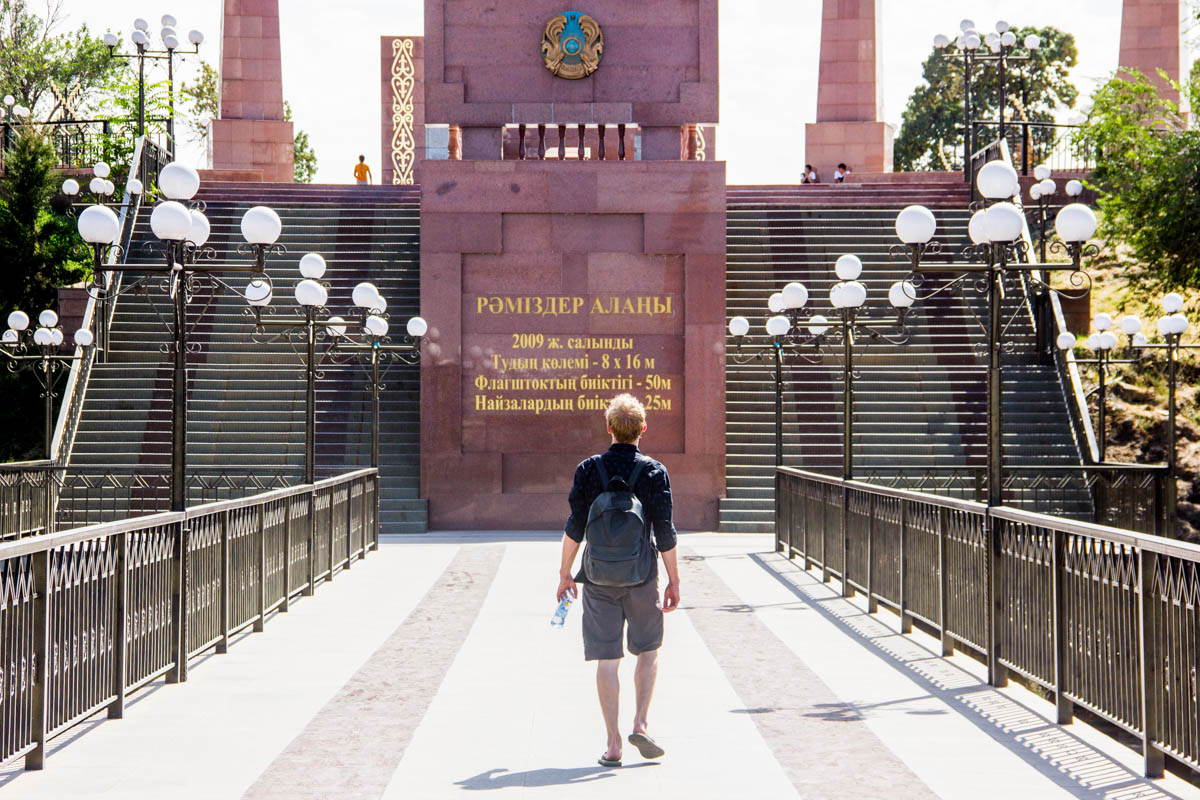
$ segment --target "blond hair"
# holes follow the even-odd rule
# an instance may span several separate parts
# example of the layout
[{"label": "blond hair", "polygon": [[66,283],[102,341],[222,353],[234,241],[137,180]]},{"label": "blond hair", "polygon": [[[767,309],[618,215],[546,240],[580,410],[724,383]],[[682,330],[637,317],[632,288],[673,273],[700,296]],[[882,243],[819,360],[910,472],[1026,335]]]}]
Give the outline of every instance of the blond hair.
[{"label": "blond hair", "polygon": [[626,393],[614,397],[607,408],[605,415],[608,428],[618,443],[632,443],[638,440],[644,430],[646,417],[644,405],[630,394]]}]

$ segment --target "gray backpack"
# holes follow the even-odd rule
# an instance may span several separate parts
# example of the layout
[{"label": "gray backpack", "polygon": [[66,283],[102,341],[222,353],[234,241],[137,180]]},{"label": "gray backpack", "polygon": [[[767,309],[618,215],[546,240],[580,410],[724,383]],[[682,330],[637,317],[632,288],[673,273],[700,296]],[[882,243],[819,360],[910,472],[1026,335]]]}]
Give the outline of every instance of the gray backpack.
[{"label": "gray backpack", "polygon": [[647,532],[647,525],[642,504],[632,489],[646,462],[640,458],[636,461],[626,489],[610,489],[610,480],[601,458],[596,458],[596,467],[599,471],[603,491],[591,504],[584,532],[587,544],[583,556],[583,568],[588,581],[599,586],[626,587],[641,584],[650,577],[654,564],[654,557]]}]

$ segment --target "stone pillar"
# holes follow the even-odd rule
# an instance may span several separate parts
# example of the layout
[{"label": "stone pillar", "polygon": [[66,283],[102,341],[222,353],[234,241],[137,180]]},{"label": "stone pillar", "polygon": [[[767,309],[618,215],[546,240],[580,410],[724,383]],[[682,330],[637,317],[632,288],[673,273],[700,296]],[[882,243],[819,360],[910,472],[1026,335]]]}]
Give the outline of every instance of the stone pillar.
[{"label": "stone pillar", "polygon": [[219,99],[219,118],[211,121],[208,139],[210,165],[214,170],[236,172],[242,180],[261,172],[261,179],[270,182],[292,182],[294,178],[293,123],[284,121],[281,68],[278,0],[224,0]]},{"label": "stone pillar", "polygon": [[420,182],[420,165],[424,160],[426,143],[424,85],[424,36],[383,36],[381,40],[381,62],[383,94],[381,111],[382,135],[382,158],[379,171],[381,184],[390,185],[416,184]]},{"label": "stone pillar", "polygon": [[823,182],[831,182],[833,170],[839,162],[844,162],[857,172],[890,172],[892,168],[892,146],[894,131],[890,125],[882,121],[882,106],[879,88],[879,72],[881,65],[878,55],[879,0],[823,0],[817,113],[816,124],[806,124],[805,161],[817,169]]},{"label": "stone pillar", "polygon": [[1123,0],[1119,66],[1139,70],[1165,90],[1165,95],[1173,101],[1179,102],[1179,92],[1166,87],[1157,76],[1158,69],[1163,69],[1174,81],[1179,81],[1182,75],[1181,16],[1185,5],[1178,0]]}]

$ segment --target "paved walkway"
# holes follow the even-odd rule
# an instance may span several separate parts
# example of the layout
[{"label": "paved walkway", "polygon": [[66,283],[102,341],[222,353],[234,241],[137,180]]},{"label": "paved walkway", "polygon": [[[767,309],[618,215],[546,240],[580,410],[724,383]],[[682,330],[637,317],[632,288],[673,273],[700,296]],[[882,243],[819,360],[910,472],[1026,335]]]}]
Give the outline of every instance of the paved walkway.
[{"label": "paved walkway", "polygon": [[[256,798],[456,798],[472,791],[531,798],[918,798],[1200,798],[1200,791],[1174,777],[1152,782],[1140,777],[1140,755],[1081,723],[1062,728],[1049,723],[1051,704],[1017,687],[997,691],[985,685],[981,666],[963,656],[941,659],[932,638],[898,635],[893,614],[865,615],[860,598],[848,600],[772,552],[768,536],[682,536],[683,608],[669,618],[651,724],[667,755],[657,763],[644,762],[629,747],[624,769],[605,769],[594,763],[604,744],[591,669],[583,664],[577,607],[562,632],[549,628],[558,551],[556,536],[430,536],[390,543],[287,614],[269,620],[265,633],[242,635],[225,655],[204,657],[184,686],[157,685],[134,696],[123,721],[95,718],[53,743],[44,772],[0,771],[0,798]],[[632,683],[623,683],[622,721],[631,719]],[[621,676],[631,682],[631,662]]]}]

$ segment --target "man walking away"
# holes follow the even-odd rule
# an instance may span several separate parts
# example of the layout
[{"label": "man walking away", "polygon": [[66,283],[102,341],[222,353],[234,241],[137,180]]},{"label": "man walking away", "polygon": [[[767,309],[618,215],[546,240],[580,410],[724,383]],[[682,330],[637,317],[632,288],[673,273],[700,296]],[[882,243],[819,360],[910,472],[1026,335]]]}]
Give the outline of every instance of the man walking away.
[{"label": "man walking away", "polygon": [[365,162],[365,155],[359,155],[359,163],[355,165],[353,172],[357,185],[368,185],[372,183],[372,176],[370,168]]},{"label": "man walking away", "polygon": [[[622,638],[637,660],[635,676],[636,709],[630,741],[646,759],[659,758],[665,753],[648,732],[648,710],[657,674],[657,654],[663,638],[663,613],[675,610],[679,604],[679,580],[671,490],[667,470],[660,462],[640,454],[639,441],[647,427],[644,407],[635,397],[623,393],[613,399],[604,414],[612,443],[608,451],[591,457],[578,464],[569,498],[571,513],[565,526],[556,600],[582,583],[584,658],[597,663],[597,690],[607,733],[607,745],[598,762],[605,767],[620,767],[623,745],[618,723],[619,693],[618,666],[623,655]],[[658,601],[657,554],[661,555],[669,579],[660,605]],[[587,541],[579,574],[572,578],[574,560],[585,537]]]}]

